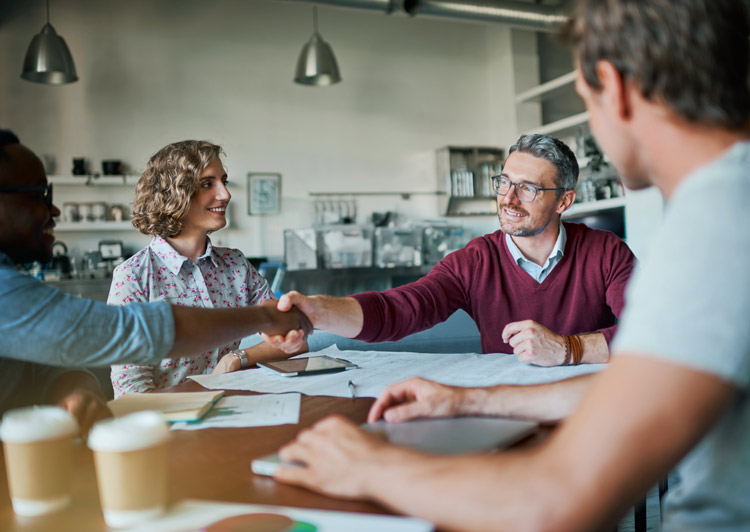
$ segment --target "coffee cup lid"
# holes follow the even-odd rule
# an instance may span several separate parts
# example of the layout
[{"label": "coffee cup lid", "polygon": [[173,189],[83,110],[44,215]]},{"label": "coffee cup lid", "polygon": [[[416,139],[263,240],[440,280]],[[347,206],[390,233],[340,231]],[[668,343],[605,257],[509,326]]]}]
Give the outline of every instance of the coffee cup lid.
[{"label": "coffee cup lid", "polygon": [[95,424],[90,432],[88,439],[88,446],[95,451],[127,451],[141,449],[160,443],[168,438],[169,432],[167,424],[160,413],[151,411],[142,411],[116,418],[104,420]]},{"label": "coffee cup lid", "polygon": [[4,414],[0,426],[0,439],[6,442],[27,442],[45,440],[78,434],[78,425],[76,420],[68,411],[56,406],[33,406],[10,410]]}]

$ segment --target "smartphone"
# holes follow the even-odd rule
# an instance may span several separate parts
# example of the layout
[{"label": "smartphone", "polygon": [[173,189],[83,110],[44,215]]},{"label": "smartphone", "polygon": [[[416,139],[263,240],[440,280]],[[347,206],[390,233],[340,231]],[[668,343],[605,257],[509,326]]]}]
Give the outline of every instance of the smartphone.
[{"label": "smartphone", "polygon": [[327,356],[316,356],[310,357],[279,360],[274,361],[258,362],[258,366],[264,369],[274,372],[275,374],[289,377],[294,376],[301,376],[344,371],[357,368],[358,366],[346,360]]}]

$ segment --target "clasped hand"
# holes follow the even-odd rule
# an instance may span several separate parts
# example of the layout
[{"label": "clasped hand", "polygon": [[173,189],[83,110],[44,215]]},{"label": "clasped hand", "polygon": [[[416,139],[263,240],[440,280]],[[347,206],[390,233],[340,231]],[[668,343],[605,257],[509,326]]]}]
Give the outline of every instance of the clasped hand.
[{"label": "clasped hand", "polygon": [[[302,315],[309,326],[308,334],[312,332],[314,321],[315,323],[314,310],[309,297],[295,291],[292,291],[281,296],[278,302],[273,301],[274,309],[280,314],[289,314],[294,311]],[[289,330],[289,332],[283,331],[277,334],[273,334],[261,333],[261,337],[269,344],[287,354],[292,354],[297,353],[301,349],[306,338],[306,334],[300,334],[299,330]]]},{"label": "clasped hand", "polygon": [[502,337],[503,341],[510,344],[519,361],[542,366],[558,366],[563,364],[565,357],[565,345],[563,336],[556,334],[542,325],[532,320],[525,320],[516,322],[508,323],[502,331]]},{"label": "clasped hand", "polygon": [[[267,300],[260,304],[269,314],[269,324],[261,334],[262,338],[273,346],[282,349],[285,353],[290,354],[297,352],[303,345],[308,335],[312,333],[313,327],[311,321],[301,307],[290,303],[282,308],[281,301]],[[293,348],[285,348],[288,346],[297,346]]]}]

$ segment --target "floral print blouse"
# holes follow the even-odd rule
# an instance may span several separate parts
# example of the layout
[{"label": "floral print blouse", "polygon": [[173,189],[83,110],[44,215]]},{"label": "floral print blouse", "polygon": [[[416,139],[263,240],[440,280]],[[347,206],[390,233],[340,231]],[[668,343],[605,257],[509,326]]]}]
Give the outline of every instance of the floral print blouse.
[{"label": "floral print blouse", "polygon": [[[115,269],[107,303],[111,305],[121,305],[137,302],[149,302],[163,300],[176,305],[209,308],[227,308],[254,305],[275,297],[271,291],[267,282],[248,262],[240,250],[234,249],[213,247],[209,238],[206,251],[196,262],[179,254],[162,237],[154,237],[149,246],[141,250]],[[111,380],[116,398],[126,393],[139,393],[180,384],[190,375],[210,373],[223,355],[239,347],[240,338],[231,344],[194,356],[188,356],[176,359],[163,359],[158,366],[112,365]]]}]

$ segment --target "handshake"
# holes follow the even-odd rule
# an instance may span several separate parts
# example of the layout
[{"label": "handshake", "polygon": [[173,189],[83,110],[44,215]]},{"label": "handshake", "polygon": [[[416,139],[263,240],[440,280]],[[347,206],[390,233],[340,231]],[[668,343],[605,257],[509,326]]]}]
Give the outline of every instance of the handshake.
[{"label": "handshake", "polygon": [[288,354],[296,353],[305,347],[305,340],[314,328],[321,329],[350,338],[356,336],[362,329],[363,318],[361,307],[355,299],[347,297],[307,296],[295,291],[290,291],[282,296],[278,301],[267,301],[262,304],[272,312],[274,326],[265,329],[261,334],[266,343]]}]

